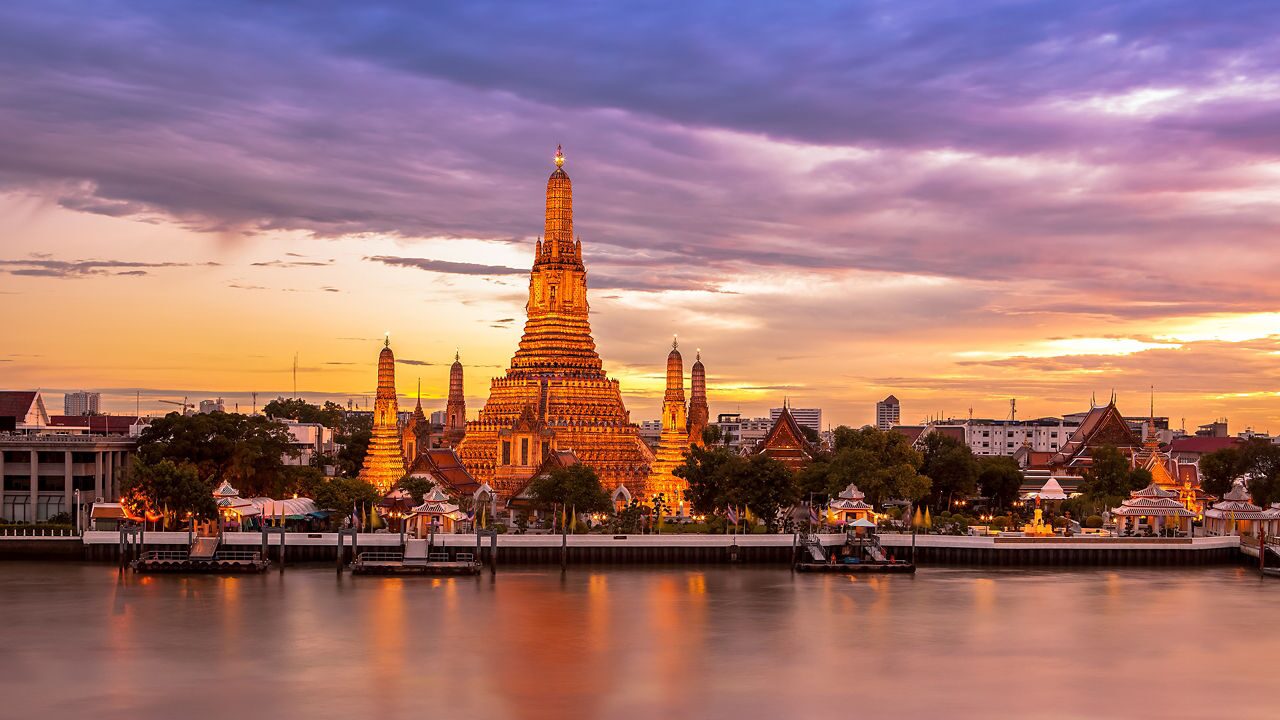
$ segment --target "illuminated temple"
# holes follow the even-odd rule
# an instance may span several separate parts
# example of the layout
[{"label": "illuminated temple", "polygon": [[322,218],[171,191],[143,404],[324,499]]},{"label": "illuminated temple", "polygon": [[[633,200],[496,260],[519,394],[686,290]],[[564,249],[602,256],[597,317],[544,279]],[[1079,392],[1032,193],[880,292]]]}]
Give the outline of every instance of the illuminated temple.
[{"label": "illuminated temple", "polygon": [[398,407],[395,383],[395,362],[393,353],[390,349],[388,336],[379,355],[378,378],[371,437],[359,477],[373,484],[381,494],[385,494],[407,474],[398,422]]},{"label": "illuminated temple", "polygon": [[677,344],[674,340],[667,359],[666,384],[662,408],[661,431],[657,452],[643,493],[651,500],[661,493],[664,499],[664,504],[674,515],[684,515],[684,492],[688,481],[673,475],[673,470],[684,462],[684,455],[688,450],[691,438],[687,419],[683,381],[683,363]]},{"label": "illuminated temple", "polygon": [[572,451],[579,461],[593,468],[607,489],[622,484],[638,487],[644,484],[653,458],[623,404],[619,383],[606,375],[589,328],[586,274],[580,241],[573,236],[571,182],[563,167],[564,155],[557,149],[556,166],[547,183],[544,237],[537,242],[530,278],[525,330],[505,375],[492,379],[489,397],[478,418],[467,423],[464,437],[457,447],[459,457],[478,482],[488,482],[500,495],[508,497],[524,485],[552,451]]}]

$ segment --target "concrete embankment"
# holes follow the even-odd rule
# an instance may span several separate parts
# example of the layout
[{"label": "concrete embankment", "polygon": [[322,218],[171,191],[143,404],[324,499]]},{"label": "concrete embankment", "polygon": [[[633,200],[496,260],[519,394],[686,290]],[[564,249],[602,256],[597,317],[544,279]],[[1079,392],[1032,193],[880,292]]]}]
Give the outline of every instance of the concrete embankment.
[{"label": "concrete embankment", "polygon": [[[920,535],[915,540],[915,558],[918,565],[1055,566],[1198,565],[1244,561],[1238,537],[1179,539],[1153,538],[1000,538]],[[792,561],[794,538],[790,535],[569,535],[564,551],[559,535],[502,535],[497,537],[497,564],[559,564],[563,553],[569,564],[671,563],[706,564],[722,563],[786,564]],[[112,532],[88,532],[84,538],[0,538],[0,558],[62,558],[117,562],[120,556],[119,534]],[[336,533],[290,533],[284,540],[284,563],[337,563],[339,547]],[[142,550],[185,550],[189,546],[187,533],[146,532]],[[400,536],[386,533],[360,533],[357,551],[399,551]],[[880,537],[886,553],[906,561],[912,558],[911,535],[885,534]],[[262,548],[262,535],[255,533],[232,533],[224,536],[224,546],[238,551]],[[434,544],[451,550],[476,552],[477,544],[475,535],[435,536]],[[269,536],[267,556],[277,563],[281,558],[280,535]],[[487,536],[479,546],[479,558],[487,564],[495,552]],[[824,545],[835,546],[844,542],[843,534],[821,535]],[[353,550],[348,536],[341,550],[344,561],[350,561]],[[139,548],[126,549],[132,556]]]}]

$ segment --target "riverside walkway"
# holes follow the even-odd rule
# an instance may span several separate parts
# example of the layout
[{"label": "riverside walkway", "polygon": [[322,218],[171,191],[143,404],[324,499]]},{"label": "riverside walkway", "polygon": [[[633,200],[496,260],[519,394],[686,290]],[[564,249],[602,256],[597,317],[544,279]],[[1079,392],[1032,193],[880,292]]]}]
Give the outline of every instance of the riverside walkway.
[{"label": "riverside walkway", "polygon": [[[1043,538],[917,535],[914,552],[918,563],[941,565],[1192,565],[1241,561],[1243,549],[1239,537],[1157,538],[1128,538],[1088,536]],[[568,563],[682,562],[697,563],[739,562],[752,563],[788,563],[801,550],[792,534],[711,535],[693,534],[642,535],[523,535],[505,534],[496,536],[496,559],[503,563],[559,563],[563,554]],[[274,560],[283,540],[288,561],[337,561],[338,533],[274,533],[266,538]],[[89,559],[114,560],[119,549],[119,533],[107,531],[87,531],[82,538],[48,538],[83,543],[83,556]],[[491,537],[478,544],[475,534],[434,535],[432,545],[443,548],[479,548],[483,562],[492,561]],[[148,549],[187,548],[190,544],[187,532],[146,532],[142,541]],[[898,559],[911,559],[912,535],[885,532],[879,536],[885,552]],[[360,533],[356,541],[359,550],[400,549],[401,536],[389,533]],[[261,547],[263,540],[258,532],[226,533],[221,540],[224,547]],[[844,533],[817,535],[824,547],[843,544]],[[342,542],[344,556],[351,553],[350,535]]]}]

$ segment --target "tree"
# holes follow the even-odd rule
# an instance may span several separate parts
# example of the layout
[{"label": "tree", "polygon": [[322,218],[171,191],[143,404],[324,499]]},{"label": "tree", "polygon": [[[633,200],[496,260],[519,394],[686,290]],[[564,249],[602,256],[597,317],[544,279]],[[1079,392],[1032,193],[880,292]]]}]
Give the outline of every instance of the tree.
[{"label": "tree", "polygon": [[434,487],[435,483],[425,477],[407,475],[399,481],[398,486],[408,492],[416,504],[422,502],[422,498]]},{"label": "tree", "polygon": [[939,510],[950,508],[954,499],[968,497],[976,492],[979,469],[978,463],[967,444],[949,435],[934,431],[924,436],[923,461],[919,472],[930,479],[934,507]]},{"label": "tree", "polygon": [[196,467],[189,463],[177,463],[166,458],[153,463],[140,458],[133,463],[122,485],[125,502],[134,512],[152,515],[165,514],[174,517],[183,517],[188,511],[198,518],[212,518],[218,510],[212,498],[213,485],[210,481],[202,479]]},{"label": "tree", "polygon": [[1236,480],[1243,478],[1249,471],[1249,460],[1239,447],[1227,447],[1203,455],[1198,462],[1202,488],[1206,492],[1219,497],[1229,492]]},{"label": "tree", "polygon": [[799,427],[806,440],[811,443],[816,444],[820,443],[820,434],[812,428],[805,425],[799,425]]},{"label": "tree", "polygon": [[381,498],[375,487],[363,479],[339,477],[335,478],[309,478],[302,494],[312,498],[318,508],[343,514],[349,514],[354,508],[362,511],[375,505]]},{"label": "tree", "polygon": [[740,505],[743,498],[732,492],[733,480],[741,472],[738,468],[745,460],[727,448],[713,446],[703,447],[694,445],[686,452],[684,464],[673,469],[673,475],[684,479],[689,486],[685,491],[685,499],[696,513],[713,514],[731,505]]},{"label": "tree", "polygon": [[701,441],[702,447],[715,447],[721,444],[724,438],[722,429],[717,425],[708,425],[702,429]]},{"label": "tree", "polygon": [[358,429],[347,435],[337,435],[334,440],[342,445],[337,454],[337,473],[349,477],[356,477],[362,468],[372,436],[371,429]]},{"label": "tree", "polygon": [[836,495],[849,484],[856,483],[865,494],[869,503],[877,505],[889,499],[904,499],[915,501],[928,494],[932,485],[929,477],[919,473],[924,458],[901,433],[879,430],[873,427],[857,429],[841,426],[834,430],[834,452],[820,456],[796,477],[799,492]]},{"label": "tree", "polygon": [[983,494],[990,498],[992,506],[996,508],[1008,508],[1018,496],[1023,479],[1022,471],[1015,459],[1005,456],[982,457],[979,461],[978,483]]},{"label": "tree", "polygon": [[529,491],[539,506],[546,508],[558,505],[580,512],[608,512],[612,510],[612,504],[608,494],[603,488],[595,471],[591,467],[581,463],[577,463],[564,467],[555,468],[549,472],[534,478],[529,487]]},{"label": "tree", "polygon": [[348,415],[342,406],[328,400],[321,406],[309,403],[299,398],[279,398],[269,402],[263,409],[263,414],[271,418],[289,419],[306,423],[317,423],[329,428],[339,430],[345,429]]},{"label": "tree", "polygon": [[737,476],[730,479],[732,485],[731,494],[740,495],[743,504],[757,517],[764,521],[768,532],[775,532],[779,527],[782,509],[798,502],[799,494],[791,471],[781,462],[764,454],[755,454],[739,466]]},{"label": "tree", "polygon": [[225,480],[236,486],[243,496],[264,495],[280,487],[284,455],[293,453],[290,435],[283,424],[260,416],[247,416],[234,413],[213,413],[184,416],[174,412],[151,423],[139,436],[138,455],[141,460],[153,465],[167,459],[177,464],[189,463],[196,467],[200,477],[215,486]]},{"label": "tree", "polygon": [[1103,446],[1093,452],[1091,466],[1084,472],[1080,487],[1083,494],[1095,504],[1112,505],[1117,504],[1134,491],[1142,488],[1151,482],[1151,473],[1143,469],[1133,467],[1128,457],[1113,446]]}]

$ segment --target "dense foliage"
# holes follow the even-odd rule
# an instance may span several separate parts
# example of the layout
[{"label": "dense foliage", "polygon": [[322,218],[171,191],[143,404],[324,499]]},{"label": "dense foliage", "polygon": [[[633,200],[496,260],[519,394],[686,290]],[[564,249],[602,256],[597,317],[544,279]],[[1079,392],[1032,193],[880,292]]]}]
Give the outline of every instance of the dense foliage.
[{"label": "dense foliage", "polygon": [[1245,443],[1206,454],[1199,461],[1203,489],[1208,492],[1219,497],[1228,493],[1236,480],[1247,480],[1247,486],[1254,503],[1265,507],[1274,502],[1280,502],[1280,446],[1258,437]]},{"label": "dense foliage", "polygon": [[936,430],[925,435],[923,441],[923,461],[919,472],[930,480],[930,502],[936,510],[951,508],[954,500],[967,498],[975,493],[978,487],[979,465],[967,443]]},{"label": "dense foliage", "polygon": [[800,495],[793,474],[782,463],[765,455],[755,455],[747,459],[723,447],[705,448],[694,445],[686,456],[685,463],[674,470],[673,474],[686,480],[689,485],[684,498],[696,512],[709,515],[725,511],[727,507],[746,508],[765,524],[770,533],[780,527],[782,510],[796,503]]},{"label": "dense foliage", "polygon": [[140,435],[138,447],[139,462],[146,466],[156,466],[166,459],[177,465],[191,465],[210,490],[224,480],[229,481],[246,497],[279,494],[287,481],[283,456],[291,452],[290,437],[283,424],[263,417],[219,412],[186,416],[174,412],[153,422]]},{"label": "dense foliage", "polygon": [[608,493],[603,488],[595,470],[584,464],[578,463],[567,467],[556,468],[533,479],[529,487],[530,493],[541,508],[549,508],[559,506],[574,509],[577,513],[606,512],[613,510]]},{"label": "dense foliage", "polygon": [[202,477],[194,464],[167,459],[151,462],[140,457],[131,467],[122,484],[122,490],[126,505],[137,515],[176,517],[183,517],[188,512],[201,519],[212,518],[217,512],[212,496],[213,484]]},{"label": "dense foliage", "polygon": [[1014,458],[1005,456],[990,456],[979,459],[978,484],[983,495],[989,498],[992,509],[1007,509],[1018,498],[1023,476],[1021,469]]},{"label": "dense foliage", "polygon": [[851,483],[856,483],[867,496],[867,502],[877,506],[890,499],[918,500],[929,494],[932,486],[931,479],[920,472],[925,458],[912,447],[909,440],[900,433],[868,427],[856,429],[840,426],[834,432],[834,451],[820,457],[798,474],[797,481],[800,492],[823,494],[833,497]]}]

